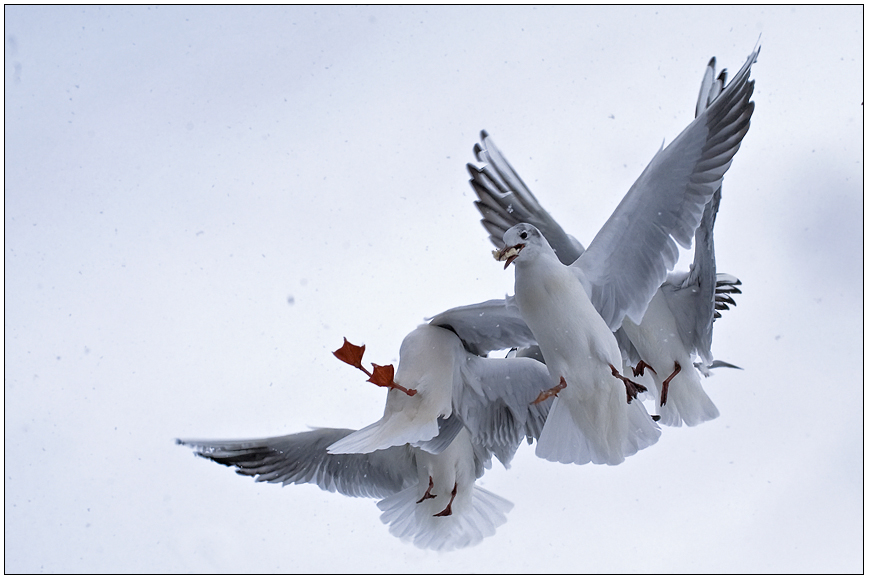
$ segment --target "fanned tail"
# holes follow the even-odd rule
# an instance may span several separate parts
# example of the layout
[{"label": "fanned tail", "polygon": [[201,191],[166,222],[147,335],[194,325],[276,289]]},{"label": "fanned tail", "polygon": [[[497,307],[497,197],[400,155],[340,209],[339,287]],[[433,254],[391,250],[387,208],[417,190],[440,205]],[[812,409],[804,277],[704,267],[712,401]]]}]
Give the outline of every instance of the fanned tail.
[{"label": "fanned tail", "polygon": [[682,426],[683,422],[688,426],[695,426],[707,421],[717,418],[720,414],[717,408],[701,385],[699,373],[692,367],[683,367],[681,372],[673,378],[669,386],[667,403],[662,407],[658,405],[657,412],[660,416],[660,423],[667,426],[676,427]]},{"label": "fanned tail", "polygon": [[[569,401],[564,397],[558,397],[553,404],[536,447],[536,455],[546,460],[563,463],[619,465],[626,458],[655,443],[660,438],[660,430],[648,414],[641,402],[637,401],[627,405],[625,421],[621,426],[604,418],[604,412],[594,410],[590,401]],[[622,398],[623,393],[616,393]]]},{"label": "fanned tail", "polygon": [[562,399],[557,397],[553,403],[537,444],[535,452],[537,456],[550,461],[568,464],[573,463],[577,464],[596,463],[607,463],[614,465],[622,462],[623,460],[608,459],[595,451],[590,445],[588,440],[577,427],[569,410]]},{"label": "fanned tail", "polygon": [[453,514],[448,516],[436,517],[434,505],[430,500],[417,503],[419,492],[416,486],[412,486],[378,502],[377,506],[382,510],[381,520],[388,525],[391,534],[405,541],[411,541],[417,548],[445,551],[468,547],[477,544],[487,537],[494,535],[496,528],[506,522],[506,513],[514,507],[511,502],[478,486],[472,488],[470,501],[464,505],[457,503],[453,504]]}]

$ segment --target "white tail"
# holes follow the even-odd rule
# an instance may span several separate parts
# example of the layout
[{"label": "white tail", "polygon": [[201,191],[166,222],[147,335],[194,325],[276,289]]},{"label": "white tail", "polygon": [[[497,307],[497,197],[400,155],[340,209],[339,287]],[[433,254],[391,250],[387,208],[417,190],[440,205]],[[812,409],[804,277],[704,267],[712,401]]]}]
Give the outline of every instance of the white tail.
[{"label": "white tail", "polygon": [[555,462],[582,464],[587,463],[617,465],[623,462],[625,458],[655,443],[660,436],[660,430],[650,418],[644,406],[638,399],[627,405],[622,425],[614,423],[612,418],[618,415],[603,409],[594,409],[594,403],[602,403],[591,398],[584,401],[572,400],[559,396],[553,403],[536,447],[536,456]]},{"label": "white tail", "polygon": [[487,537],[494,535],[496,528],[506,522],[506,513],[514,506],[511,502],[475,485],[471,490],[469,501],[461,501],[458,496],[453,504],[452,516],[434,516],[444,505],[427,500],[417,504],[419,492],[416,486],[412,486],[380,501],[377,505],[383,512],[380,519],[388,525],[391,534],[405,541],[410,541],[418,548],[444,551],[473,546]]}]

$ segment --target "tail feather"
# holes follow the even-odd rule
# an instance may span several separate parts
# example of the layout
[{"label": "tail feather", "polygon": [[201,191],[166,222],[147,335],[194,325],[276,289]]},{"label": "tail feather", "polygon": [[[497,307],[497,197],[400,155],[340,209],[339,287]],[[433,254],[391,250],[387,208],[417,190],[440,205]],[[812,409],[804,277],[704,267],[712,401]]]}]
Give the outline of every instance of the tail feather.
[{"label": "tail feather", "polygon": [[439,517],[434,516],[431,502],[427,501],[417,503],[419,492],[416,486],[412,486],[378,502],[378,506],[383,512],[380,519],[388,525],[391,534],[405,541],[409,541],[419,548],[444,551],[472,546],[495,533],[496,528],[506,522],[506,513],[514,506],[511,502],[478,486],[472,488],[470,502],[454,502],[452,515]]},{"label": "tail feather", "polygon": [[636,400],[628,405],[627,417],[628,415],[628,436],[625,441],[625,457],[630,456],[647,447],[657,442],[661,434],[661,430],[649,415],[645,407],[639,401]]},{"label": "tail feather", "polygon": [[717,408],[700,384],[699,373],[692,367],[684,368],[669,384],[667,403],[663,406],[658,405],[658,413],[661,418],[659,422],[667,426],[676,427],[682,426],[683,422],[688,426],[695,426],[707,421],[717,418],[720,414]]},{"label": "tail feather", "polygon": [[[618,465],[627,457],[655,443],[660,436],[660,430],[648,414],[641,402],[635,401],[627,406],[624,417],[613,416],[612,410],[606,409],[606,401],[597,401],[603,405],[594,405],[592,401],[568,400],[564,397],[558,397],[553,404],[536,447],[537,456],[554,462],[582,464],[591,463],[597,464]],[[625,404],[622,398],[620,405]],[[624,396],[620,393],[616,393],[620,397]]]},{"label": "tail feather", "polygon": [[537,456],[550,461],[568,464],[570,463],[585,464],[590,462],[599,463],[605,463],[602,457],[591,448],[588,440],[577,427],[569,410],[561,398],[556,397],[537,443],[535,452]]}]

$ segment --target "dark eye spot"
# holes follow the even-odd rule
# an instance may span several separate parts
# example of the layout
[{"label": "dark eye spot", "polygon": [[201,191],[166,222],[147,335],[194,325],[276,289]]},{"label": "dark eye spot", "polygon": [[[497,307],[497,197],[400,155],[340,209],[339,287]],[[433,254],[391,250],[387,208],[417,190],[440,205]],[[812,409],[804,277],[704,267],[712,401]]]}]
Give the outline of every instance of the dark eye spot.
[{"label": "dark eye spot", "polygon": [[523,232],[518,236],[523,240],[528,238],[528,234],[527,232]]}]

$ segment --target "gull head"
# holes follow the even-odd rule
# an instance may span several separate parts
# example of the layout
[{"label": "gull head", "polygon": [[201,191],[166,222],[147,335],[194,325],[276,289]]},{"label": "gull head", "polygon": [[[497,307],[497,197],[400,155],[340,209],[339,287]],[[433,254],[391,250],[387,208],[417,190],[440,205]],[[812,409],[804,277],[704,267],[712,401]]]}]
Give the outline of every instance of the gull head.
[{"label": "gull head", "polygon": [[505,247],[499,250],[494,250],[493,254],[496,260],[505,262],[505,269],[515,260],[519,257],[521,252],[530,244],[537,246],[542,238],[540,232],[532,225],[525,223],[521,223],[512,227],[505,232],[503,239],[505,243]]}]

